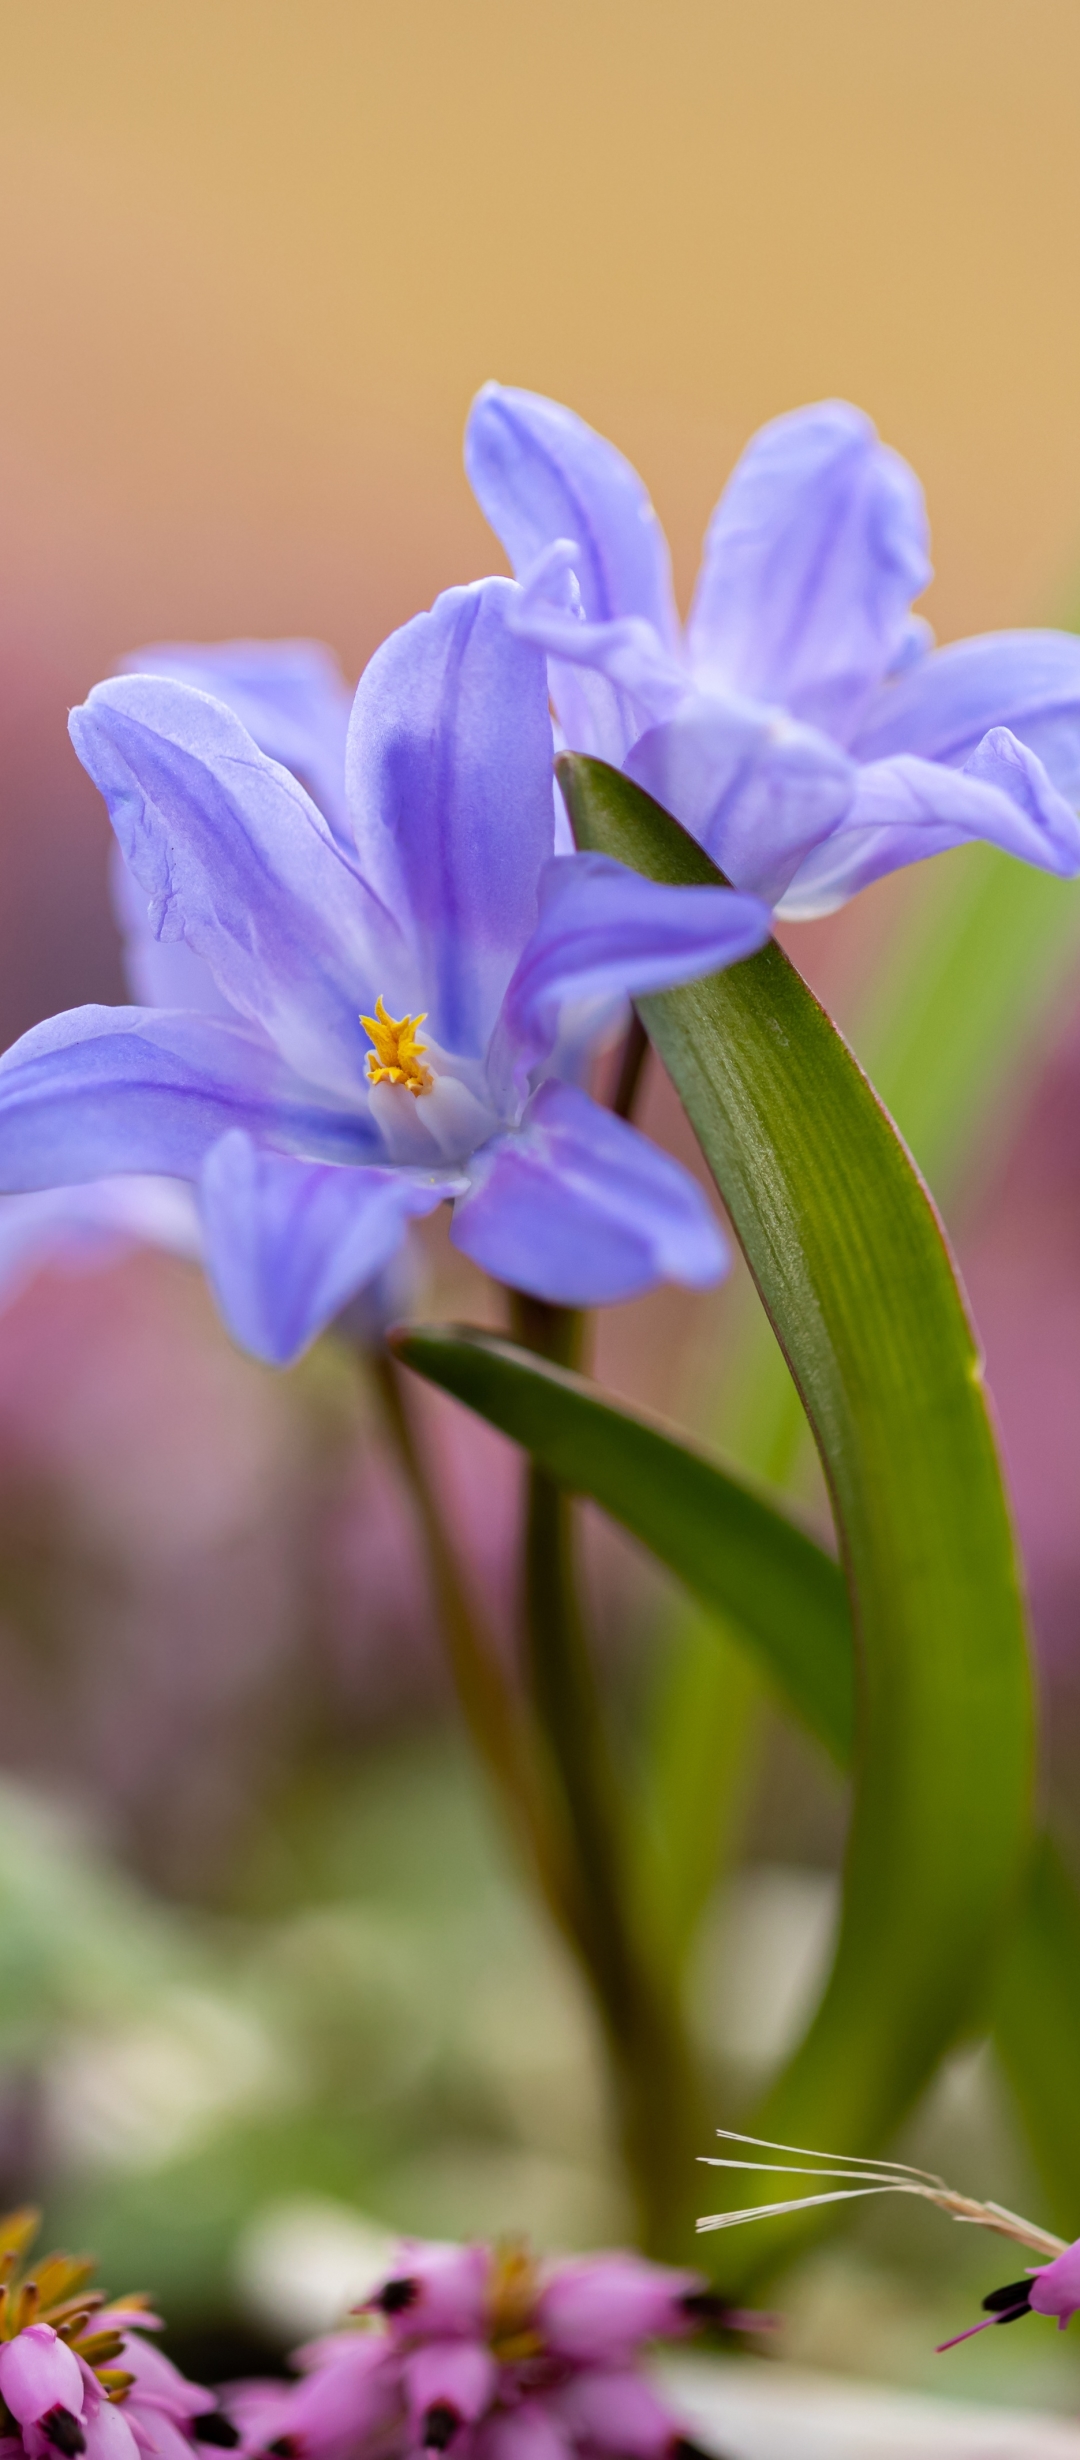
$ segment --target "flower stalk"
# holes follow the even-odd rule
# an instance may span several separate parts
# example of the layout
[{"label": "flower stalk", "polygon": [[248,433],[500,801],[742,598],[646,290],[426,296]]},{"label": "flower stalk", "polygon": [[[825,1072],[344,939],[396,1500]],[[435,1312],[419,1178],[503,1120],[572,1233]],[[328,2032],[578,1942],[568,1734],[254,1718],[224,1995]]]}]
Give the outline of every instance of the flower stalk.
[{"label": "flower stalk", "polygon": [[[653,2255],[677,2256],[689,2231],[694,2156],[700,2139],[701,2089],[676,1996],[654,1968],[634,1897],[623,1800],[609,1746],[580,1597],[572,1500],[554,1480],[534,1466],[528,1475],[523,1544],[523,1607],[526,1684],[561,1807],[571,1873],[577,1950],[601,2021],[613,2087],[621,2147],[637,2210],[641,2244]],[[560,1366],[577,1365],[586,1335],[582,1314],[513,1295],[514,1330],[521,1342]]]},{"label": "flower stalk", "polygon": [[422,1530],[439,1623],[457,1699],[468,1733],[515,1841],[537,1881],[549,1910],[564,1933],[572,1927],[568,1908],[569,1883],[538,1776],[525,1722],[501,1669],[495,1646],[469,1596],[402,1386],[400,1370],[384,1350],[367,1359],[380,1400],[383,1420]]}]

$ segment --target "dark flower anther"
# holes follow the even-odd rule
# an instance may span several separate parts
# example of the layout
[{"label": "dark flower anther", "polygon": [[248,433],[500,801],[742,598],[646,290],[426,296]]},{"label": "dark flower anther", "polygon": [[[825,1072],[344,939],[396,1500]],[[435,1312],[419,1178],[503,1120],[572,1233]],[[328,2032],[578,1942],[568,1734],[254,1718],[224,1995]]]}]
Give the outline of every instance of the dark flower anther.
[{"label": "dark flower anther", "polygon": [[447,2402],[436,2402],[429,2407],[424,2418],[422,2439],[425,2450],[446,2451],[460,2428],[461,2420],[456,2410]]},{"label": "dark flower anther", "polygon": [[269,2443],[266,2447],[268,2454],[273,2455],[273,2460],[296,2460],[302,2448],[299,2438],[289,2434],[284,2434]]},{"label": "dark flower anther", "polygon": [[86,2444],[83,2428],[71,2411],[58,2404],[40,2419],[41,2426],[49,2442],[64,2456],[64,2460],[74,2460],[74,2456],[85,2452]]},{"label": "dark flower anther", "polygon": [[983,2310],[999,2317],[1001,2321],[1016,2320],[1022,2314],[1030,2311],[1032,2282],[1029,2277],[1021,2281],[1006,2285],[988,2294],[981,2302]]},{"label": "dark flower anther", "polygon": [[404,2276],[387,2280],[373,2302],[384,2314],[391,2315],[406,2311],[414,2305],[419,2295],[419,2283],[415,2278]]},{"label": "dark flower anther", "polygon": [[679,2307],[688,2320],[701,2326],[724,2324],[728,2310],[724,2300],[716,2291],[705,2289],[687,2293],[678,2300]]},{"label": "dark flower anther", "polygon": [[191,2431],[195,2439],[200,2442],[230,2449],[235,2448],[241,2441],[240,2431],[221,2410],[213,2410],[191,2420]]}]

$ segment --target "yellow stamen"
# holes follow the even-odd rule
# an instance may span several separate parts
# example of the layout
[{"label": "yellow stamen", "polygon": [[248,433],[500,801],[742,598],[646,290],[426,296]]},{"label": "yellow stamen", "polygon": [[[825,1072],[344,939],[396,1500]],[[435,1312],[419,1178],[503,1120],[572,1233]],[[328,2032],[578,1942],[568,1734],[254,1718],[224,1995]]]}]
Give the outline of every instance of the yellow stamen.
[{"label": "yellow stamen", "polygon": [[538,2269],[527,2246],[520,2240],[506,2239],[499,2242],[493,2253],[488,2285],[488,2343],[501,2364],[520,2363],[539,2354],[543,2346],[533,2319],[539,2288]]},{"label": "yellow stamen", "polygon": [[426,1019],[426,1012],[396,1020],[390,1016],[380,995],[377,999],[375,1016],[362,1015],[360,1020],[375,1047],[367,1054],[367,1073],[369,1084],[387,1083],[404,1085],[416,1097],[428,1092],[434,1083],[432,1072],[421,1064],[421,1055],[427,1046],[417,1040],[418,1029]]}]

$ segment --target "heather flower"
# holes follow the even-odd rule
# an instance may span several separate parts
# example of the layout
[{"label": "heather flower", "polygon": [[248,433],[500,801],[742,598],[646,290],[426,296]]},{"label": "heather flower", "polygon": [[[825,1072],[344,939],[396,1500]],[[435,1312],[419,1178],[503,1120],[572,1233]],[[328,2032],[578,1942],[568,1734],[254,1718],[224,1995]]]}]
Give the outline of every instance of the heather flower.
[{"label": "heather flower", "polygon": [[985,635],[934,651],[929,627],[910,608],[931,577],[923,496],[913,473],[856,408],[824,401],[773,420],[749,443],[712,516],[691,614],[684,633],[674,609],[666,541],[640,478],[620,454],[570,411],[538,395],[489,383],[475,400],[466,435],[466,467],[477,496],[525,588],[508,618],[549,653],[552,695],[566,744],[624,768],[696,835],[729,878],[796,918],[829,911],[883,873],[977,837],[1063,877],[1080,869],[1080,640],[1046,629]]},{"label": "heather flower", "polygon": [[239,2436],[210,2391],[188,2381],[144,2335],[161,2327],[139,2296],[110,2303],[90,2286],[94,2265],[85,2259],[53,2254],[27,2267],[27,2250],[36,2232],[38,2215],[27,2209],[0,2219],[0,2447],[4,2460],[72,2460],[84,2452],[90,2460],[187,2460],[197,2442],[233,2447]]},{"label": "heather flower", "polygon": [[771,918],[761,901],[724,890],[661,887],[599,856],[556,858],[545,658],[507,624],[514,585],[493,580],[449,593],[380,648],[361,681],[350,722],[346,783],[352,838],[347,850],[295,777],[265,754],[225,703],[176,680],[133,673],[101,684],[70,721],[77,750],[105,796],[121,850],[163,943],[182,942],[210,972],[219,1008],[84,1008],[34,1029],[0,1060],[3,1185],[11,1191],[139,1171],[185,1179],[197,1188],[207,1271],[228,1325],[244,1347],[279,1364],[293,1358],[399,1250],[409,1221],[451,1200],[455,1244],[497,1277],[549,1301],[591,1305],[631,1296],[666,1277],[705,1287],[723,1270],[724,1250],[705,1197],[681,1168],[589,1098],[579,1082],[598,1036],[627,997],[722,967],[763,944]]},{"label": "heather flower", "polygon": [[473,2460],[571,2460],[571,2454],[620,2454],[620,2460],[689,2460],[693,2450],[677,2419],[643,2371],[643,2355],[652,2340],[680,2338],[724,2314],[700,2277],[616,2252],[542,2265],[518,2244],[455,2246],[406,2241],[393,2271],[346,2327],[298,2352],[301,2380],[291,2386],[245,2385],[223,2395],[243,2437],[245,2455],[304,2455],[304,2460],[393,2460],[418,2451],[469,2452]]}]

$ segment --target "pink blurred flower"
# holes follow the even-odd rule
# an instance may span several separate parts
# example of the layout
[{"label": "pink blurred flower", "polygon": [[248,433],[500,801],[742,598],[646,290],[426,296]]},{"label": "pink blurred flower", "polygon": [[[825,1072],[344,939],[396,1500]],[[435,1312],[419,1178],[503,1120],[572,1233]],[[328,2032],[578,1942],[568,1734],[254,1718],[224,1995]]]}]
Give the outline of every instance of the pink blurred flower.
[{"label": "pink blurred flower", "polygon": [[700,2275],[661,2268],[632,2253],[621,2252],[568,2260],[553,2269],[540,2291],[536,2324],[548,2346],[570,2360],[615,2363],[629,2356],[642,2339],[669,2338],[686,2332],[694,2301],[704,2287]]},{"label": "pink blurred flower", "polygon": [[[100,2300],[86,2300],[93,2312],[78,2312],[72,2317],[73,2341],[44,2321],[30,2324],[0,2344],[0,2394],[12,2431],[1,2436],[6,2460],[22,2453],[29,2460],[73,2460],[84,2453],[88,2460],[189,2460],[194,2444],[203,2441],[232,2447],[240,2437],[217,2406],[214,2393],[187,2381],[163,2354],[141,2337],[146,2327],[156,2328],[157,2319],[139,2310],[102,2310]],[[128,2328],[137,2319],[140,2330]]]},{"label": "pink blurred flower", "polygon": [[84,2259],[52,2254],[33,2265],[33,2278],[25,2277],[23,2259],[36,2231],[37,2215],[25,2210],[0,2219],[0,2251],[6,2277],[0,2292],[0,2450],[5,2460],[77,2460],[190,2460],[196,2443],[235,2447],[240,2435],[209,2390],[189,2382],[143,2335],[160,2327],[159,2319],[135,2296],[108,2306],[102,2294],[89,2288],[94,2266]]},{"label": "pink blurred flower", "polygon": [[222,2394],[249,2456],[271,2454],[280,2460],[397,2460],[427,2451],[473,2460],[576,2460],[577,2455],[619,2454],[621,2460],[691,2460],[694,2447],[642,2368],[643,2347],[653,2340],[680,2337],[725,2314],[699,2275],[660,2267],[631,2254],[605,2254],[541,2266],[520,2245],[456,2246],[406,2241],[395,2267],[349,2325],[297,2353],[303,2379],[290,2386],[242,2385]]}]

